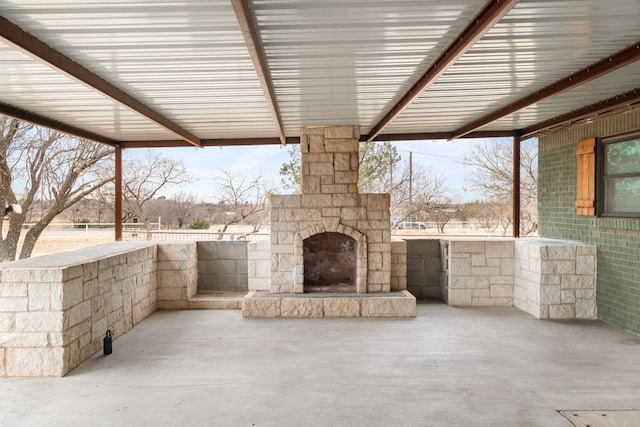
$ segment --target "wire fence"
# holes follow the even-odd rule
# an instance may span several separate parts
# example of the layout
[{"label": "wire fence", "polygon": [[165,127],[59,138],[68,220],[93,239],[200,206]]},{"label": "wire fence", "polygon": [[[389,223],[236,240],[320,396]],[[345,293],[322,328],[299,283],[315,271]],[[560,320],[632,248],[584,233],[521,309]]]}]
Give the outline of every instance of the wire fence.
[{"label": "wire fence", "polygon": [[268,241],[270,234],[266,232],[220,232],[191,230],[185,231],[157,230],[153,230],[149,232],[145,230],[128,230],[123,232],[123,240],[150,240],[173,241],[221,241],[244,240]]},{"label": "wire fence", "polygon": [[[148,231],[143,224],[137,223],[123,223],[122,240],[196,241],[228,241],[243,240],[266,241],[270,240],[270,231],[268,226],[257,232],[253,232],[252,227],[233,226],[223,233],[216,225],[207,230],[185,229],[171,230],[161,229],[161,223],[152,223]],[[511,226],[504,227],[498,223],[489,223],[450,221],[442,230],[438,223],[432,222],[406,222],[398,224],[392,229],[392,235],[402,238],[409,237],[416,238],[434,236],[511,236]],[[66,236],[77,236],[84,235],[88,240],[92,236],[113,234],[115,237],[115,223],[55,223],[49,225],[43,234]],[[30,228],[33,224],[24,223],[24,229]]]}]

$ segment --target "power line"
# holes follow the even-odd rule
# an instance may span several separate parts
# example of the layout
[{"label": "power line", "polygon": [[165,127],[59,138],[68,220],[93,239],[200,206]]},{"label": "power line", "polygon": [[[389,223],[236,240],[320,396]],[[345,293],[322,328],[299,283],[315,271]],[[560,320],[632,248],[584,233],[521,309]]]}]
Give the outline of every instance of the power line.
[{"label": "power line", "polygon": [[453,162],[456,163],[464,164],[464,157],[458,157],[442,155],[426,153],[422,153],[408,150],[398,150],[399,152],[410,153],[423,157],[430,158],[448,159]]}]

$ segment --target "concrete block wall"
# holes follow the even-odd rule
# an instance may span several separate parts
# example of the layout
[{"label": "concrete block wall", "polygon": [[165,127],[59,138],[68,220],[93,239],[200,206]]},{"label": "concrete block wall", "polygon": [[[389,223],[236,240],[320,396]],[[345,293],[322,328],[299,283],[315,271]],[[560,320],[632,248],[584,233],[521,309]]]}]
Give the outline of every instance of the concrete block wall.
[{"label": "concrete block wall", "polygon": [[197,255],[198,277],[197,290],[202,291],[243,292],[248,292],[248,266],[247,241],[203,241],[197,243]]},{"label": "concrete block wall", "polygon": [[120,245],[104,245],[84,250],[80,256],[74,252],[45,257],[38,257],[3,264],[0,271],[0,377],[27,377],[62,376],[101,349],[104,335],[109,328],[115,338],[125,333],[155,310],[157,297],[155,271],[156,249],[154,244],[122,241]]},{"label": "concrete block wall", "polygon": [[441,286],[442,263],[441,258],[440,243],[440,239],[409,239],[407,242],[407,264],[406,268],[407,280],[407,289],[418,299],[438,299],[442,297]]},{"label": "concrete block wall", "polygon": [[163,309],[189,309],[189,299],[193,297],[197,291],[198,279],[198,254],[196,242],[189,242],[187,243],[159,243],[157,247],[157,266],[156,272],[158,291],[158,308]]}]

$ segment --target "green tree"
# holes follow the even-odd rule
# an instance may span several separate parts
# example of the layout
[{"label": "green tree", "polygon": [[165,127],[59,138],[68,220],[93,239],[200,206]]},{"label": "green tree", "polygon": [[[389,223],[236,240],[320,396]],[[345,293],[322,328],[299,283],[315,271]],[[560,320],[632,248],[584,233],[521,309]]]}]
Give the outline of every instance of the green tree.
[{"label": "green tree", "polygon": [[[380,142],[361,143],[359,147],[359,190],[364,193],[389,192],[392,187],[392,178],[395,170],[399,168],[401,158],[396,149],[389,141]],[[290,157],[289,161],[283,164],[280,169],[281,182],[284,188],[296,192],[300,192],[301,174],[301,160],[299,147],[295,146],[291,146],[288,151]],[[396,171],[399,178],[401,175],[400,171]]]},{"label": "green tree", "polygon": [[284,189],[289,190],[296,193],[300,193],[301,179],[301,167],[300,150],[298,146],[289,146],[288,153],[290,158],[289,161],[281,165],[279,172],[282,184]]}]

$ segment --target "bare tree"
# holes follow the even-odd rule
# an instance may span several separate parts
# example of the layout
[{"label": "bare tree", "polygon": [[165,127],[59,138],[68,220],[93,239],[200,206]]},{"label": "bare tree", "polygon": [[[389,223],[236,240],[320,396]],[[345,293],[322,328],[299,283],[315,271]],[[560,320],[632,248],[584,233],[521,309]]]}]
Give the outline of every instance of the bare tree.
[{"label": "bare tree", "polygon": [[[224,234],[230,225],[235,224],[248,223],[253,226],[253,232],[258,232],[264,221],[266,208],[268,201],[268,197],[272,190],[269,184],[260,177],[250,178],[239,176],[234,176],[231,172],[222,170],[221,175],[216,178],[218,201],[226,207],[223,219],[223,227],[220,231]],[[220,234],[218,239],[222,239],[222,234]]]},{"label": "bare tree", "polygon": [[186,223],[188,224],[194,217],[194,209],[196,205],[197,197],[195,194],[191,193],[179,192],[171,199],[172,203],[170,211],[171,215],[176,219],[178,228],[182,228]]},{"label": "bare tree", "polygon": [[163,196],[149,201],[148,208],[148,216],[151,218],[162,217],[162,224],[167,227],[172,228],[181,228],[190,222],[194,217],[194,212],[196,204],[197,196],[193,194],[189,194],[181,191],[177,193],[171,198],[167,198]]},{"label": "bare tree", "polygon": [[[396,207],[397,217],[404,219],[409,218],[423,220],[432,220],[436,221],[440,232],[444,232],[444,228],[454,215],[456,211],[450,212],[451,205],[456,201],[450,188],[446,186],[444,177],[441,175],[434,175],[431,171],[417,168],[413,168],[412,176],[402,180],[400,185],[392,195],[393,200],[395,192],[395,198],[402,197],[402,200],[398,202]],[[411,184],[413,190],[409,192],[409,178],[413,181]]]},{"label": "bare tree", "polygon": [[[112,159],[113,149],[103,145],[70,137],[55,131],[38,127],[16,119],[0,116],[0,194],[5,204],[21,203],[22,212],[9,214],[10,225],[6,235],[0,238],[0,259],[5,260],[15,259],[24,223],[27,217],[35,221],[26,233],[20,251],[19,258],[26,258],[30,256],[40,235],[56,216],[108,182],[113,180]],[[40,209],[39,216],[32,211],[37,204]]]},{"label": "bare tree", "polygon": [[[451,203],[454,199],[450,190],[444,183],[442,176],[434,176],[431,171],[413,167],[412,173],[408,164],[403,162],[396,147],[388,141],[359,144],[359,191],[365,193],[389,193],[391,197],[390,211],[394,222],[399,222],[411,217],[425,216],[429,210],[439,206],[444,206]],[[299,190],[300,178],[300,155],[297,147],[289,150],[290,158],[289,162],[283,164],[280,170],[282,181],[286,188]]]},{"label": "bare tree", "polygon": [[[509,227],[512,223],[511,212],[513,172],[513,148],[510,142],[494,140],[480,146],[470,156],[465,159],[465,164],[473,168],[473,174],[470,180],[472,186],[481,191],[494,206],[494,212],[499,216],[494,219],[502,224],[503,234],[507,233]],[[537,230],[537,144],[535,140],[527,140],[522,143],[520,156],[521,160],[521,233],[526,235]]]},{"label": "bare tree", "polygon": [[123,162],[123,201],[129,213],[136,217],[144,223],[148,238],[151,236],[151,217],[150,212],[147,208],[150,201],[159,196],[161,191],[169,187],[191,182],[182,161],[163,157],[160,154],[148,151],[143,159],[131,159]]}]

